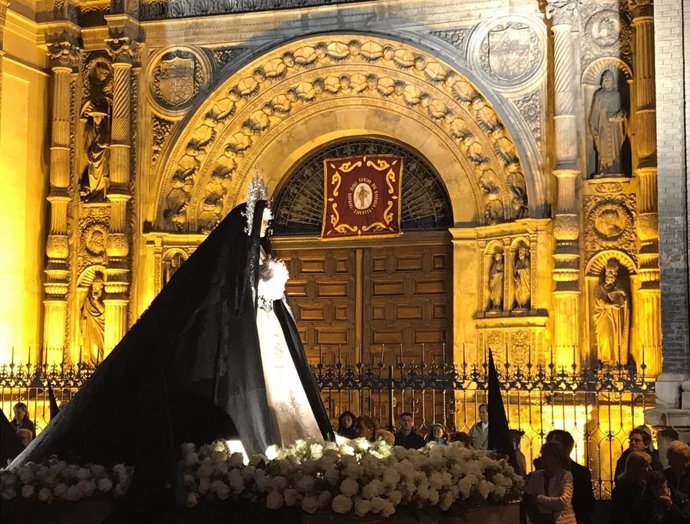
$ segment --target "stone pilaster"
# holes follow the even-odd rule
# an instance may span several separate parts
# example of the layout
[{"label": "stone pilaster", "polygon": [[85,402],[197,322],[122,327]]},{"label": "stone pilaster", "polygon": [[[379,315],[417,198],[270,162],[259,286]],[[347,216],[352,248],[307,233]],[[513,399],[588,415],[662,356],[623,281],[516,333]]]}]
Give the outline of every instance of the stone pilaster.
[{"label": "stone pilaster", "polygon": [[107,197],[111,204],[110,228],[106,249],[108,261],[106,284],[104,349],[106,355],[116,346],[128,329],[128,309],[132,270],[131,266],[129,228],[131,189],[131,153],[132,131],[131,107],[132,91],[132,67],[135,57],[137,44],[128,36],[122,36],[132,20],[126,15],[115,15],[108,18],[110,32],[119,36],[107,40],[108,50],[112,58],[113,76],[113,98],[110,161],[110,182]]},{"label": "stone pilaster", "polygon": [[630,0],[629,4],[633,17],[634,44],[633,49],[633,87],[632,108],[634,129],[633,143],[634,175],[638,181],[638,234],[640,242],[639,263],[639,287],[634,298],[636,313],[637,345],[644,348],[646,369],[646,374],[657,375],[661,370],[661,302],[659,260],[657,173],[656,118],[656,107],[653,9],[651,0]]},{"label": "stone pilaster", "polygon": [[71,112],[74,74],[79,62],[79,50],[73,39],[54,42],[48,45],[48,51],[53,78],[52,91],[52,132],[50,152],[50,185],[48,197],[50,222],[46,248],[47,261],[45,269],[44,328],[44,345],[48,352],[48,363],[62,362],[63,352],[67,350],[65,328],[67,321],[70,246],[68,240],[68,209],[71,199],[69,192],[71,172],[71,162],[70,147],[73,134]]},{"label": "stone pilaster", "polygon": [[554,148],[556,164],[553,173],[557,180],[558,200],[555,208],[554,227],[555,246],[552,278],[555,284],[553,293],[554,325],[553,345],[557,348],[577,346],[579,338],[580,309],[579,262],[579,241],[580,231],[577,201],[577,183],[581,173],[578,164],[577,105],[576,86],[578,85],[575,55],[575,40],[573,36],[573,25],[577,16],[577,3],[573,0],[549,0],[546,7],[546,15],[551,19],[554,44],[554,117],[555,139]]}]

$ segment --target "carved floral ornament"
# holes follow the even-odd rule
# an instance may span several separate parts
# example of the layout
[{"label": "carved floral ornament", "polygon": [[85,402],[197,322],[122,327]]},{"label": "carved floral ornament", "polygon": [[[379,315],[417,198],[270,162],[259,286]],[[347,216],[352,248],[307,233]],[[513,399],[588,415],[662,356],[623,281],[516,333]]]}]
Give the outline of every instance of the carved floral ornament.
[{"label": "carved floral ornament", "polygon": [[[376,99],[417,112],[424,120],[438,126],[458,149],[476,177],[491,178],[490,191],[477,184],[475,193],[483,196],[492,213],[480,212],[482,223],[490,215],[498,221],[512,220],[527,207],[523,170],[514,144],[496,112],[474,86],[444,63],[409,46],[375,38],[323,41],[311,39],[279,49],[240,70],[221,86],[194,115],[178,138],[161,173],[157,225],[166,230],[190,232],[210,230],[230,208],[251,168],[244,160],[263,135],[294,114],[313,103],[340,98],[360,97],[362,101]],[[508,183],[506,179],[509,173],[516,182]]]}]

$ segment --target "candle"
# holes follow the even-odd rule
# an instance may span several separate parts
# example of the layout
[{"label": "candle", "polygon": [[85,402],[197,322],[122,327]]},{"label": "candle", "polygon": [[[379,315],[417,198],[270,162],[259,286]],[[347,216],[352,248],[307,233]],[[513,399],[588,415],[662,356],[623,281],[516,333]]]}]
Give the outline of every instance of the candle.
[{"label": "candle", "polygon": [[422,343],[422,364],[426,363],[425,362],[425,345],[426,344]]},{"label": "candle", "polygon": [[505,354],[505,360],[506,368],[509,364],[509,356],[508,345],[506,344],[504,344]]},{"label": "candle", "polygon": [[319,363],[323,362],[322,361],[322,346],[323,345],[319,344]]},{"label": "candle", "polygon": [[462,346],[463,366],[466,364],[466,351],[465,344],[463,341]]}]

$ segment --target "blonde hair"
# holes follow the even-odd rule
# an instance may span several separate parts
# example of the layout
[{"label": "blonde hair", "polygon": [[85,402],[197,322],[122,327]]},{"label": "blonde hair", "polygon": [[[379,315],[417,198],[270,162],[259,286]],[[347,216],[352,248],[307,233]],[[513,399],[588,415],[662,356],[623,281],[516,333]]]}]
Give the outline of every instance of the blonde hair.
[{"label": "blonde hair", "polygon": [[648,469],[652,462],[652,458],[648,453],[640,451],[635,451],[630,453],[625,463],[625,467],[623,473],[618,478],[632,483],[641,484],[646,478]]}]

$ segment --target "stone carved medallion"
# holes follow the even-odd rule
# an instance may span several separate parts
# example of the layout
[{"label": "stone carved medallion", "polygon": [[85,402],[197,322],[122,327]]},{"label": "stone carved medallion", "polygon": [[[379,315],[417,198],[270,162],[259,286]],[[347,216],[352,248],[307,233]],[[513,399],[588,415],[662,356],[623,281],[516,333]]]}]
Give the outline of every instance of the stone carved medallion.
[{"label": "stone carved medallion", "polygon": [[627,194],[604,195],[600,194],[585,197],[584,203],[585,207],[585,246],[586,258],[589,259],[599,251],[614,249],[627,253],[635,259],[636,250],[635,209],[636,205],[635,195]]},{"label": "stone carved medallion", "polygon": [[182,114],[190,107],[193,100],[196,95],[207,88],[211,78],[211,65],[209,60],[203,52],[192,48],[179,48],[161,50],[152,60],[152,65],[149,71],[149,95],[152,102],[166,116],[178,116]]},{"label": "stone carved medallion", "polygon": [[609,4],[593,3],[583,7],[582,17],[583,21],[583,48],[582,53],[583,69],[596,59],[604,57],[618,57],[630,66],[632,54],[632,33],[630,21],[625,11],[621,11],[617,4]]},{"label": "stone carved medallion", "polygon": [[607,9],[594,14],[586,23],[585,29],[591,37],[594,44],[601,48],[605,48],[610,47],[619,42],[621,35],[621,23],[617,12],[612,10]]},{"label": "stone carved medallion", "polygon": [[510,20],[495,24],[483,30],[470,45],[472,50],[470,59],[475,67],[483,72],[491,83],[499,87],[518,89],[522,87],[535,77],[543,65],[545,56],[543,39],[534,27],[520,20]]}]

